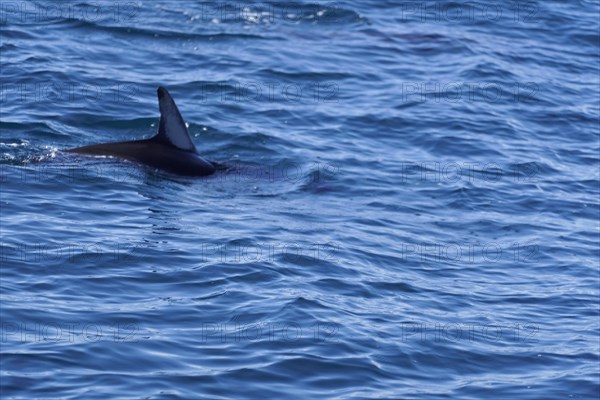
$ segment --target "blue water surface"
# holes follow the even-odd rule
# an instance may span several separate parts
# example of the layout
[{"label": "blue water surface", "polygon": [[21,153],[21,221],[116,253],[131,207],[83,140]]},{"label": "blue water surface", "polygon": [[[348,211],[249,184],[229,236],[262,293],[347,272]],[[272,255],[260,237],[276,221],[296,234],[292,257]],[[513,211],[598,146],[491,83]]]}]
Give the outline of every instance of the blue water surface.
[{"label": "blue water surface", "polygon": [[[599,397],[599,193],[600,5],[598,1],[455,2],[367,0],[329,2],[49,1],[2,1],[0,5],[1,363],[2,399],[199,399],[285,398],[344,399],[593,399]],[[181,177],[111,158],[90,158],[63,152],[67,149],[88,144],[152,137],[158,126],[157,86],[169,88],[202,155],[229,168],[206,178]]]}]

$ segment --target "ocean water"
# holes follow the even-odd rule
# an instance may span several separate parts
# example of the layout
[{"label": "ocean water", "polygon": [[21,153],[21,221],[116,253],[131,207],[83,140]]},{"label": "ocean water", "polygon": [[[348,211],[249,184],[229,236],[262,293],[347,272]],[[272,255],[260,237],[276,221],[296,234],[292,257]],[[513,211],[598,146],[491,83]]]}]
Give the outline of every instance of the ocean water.
[{"label": "ocean water", "polygon": [[[0,151],[1,263],[0,395],[4,399],[221,399],[265,398],[366,399],[590,399],[599,398],[599,199],[600,5],[598,1],[457,2],[360,0],[355,1],[272,3],[161,1],[0,2]],[[117,159],[76,156],[63,150],[89,144],[152,137],[158,125],[157,86],[169,88],[202,155],[230,167],[207,178],[179,177]]]}]

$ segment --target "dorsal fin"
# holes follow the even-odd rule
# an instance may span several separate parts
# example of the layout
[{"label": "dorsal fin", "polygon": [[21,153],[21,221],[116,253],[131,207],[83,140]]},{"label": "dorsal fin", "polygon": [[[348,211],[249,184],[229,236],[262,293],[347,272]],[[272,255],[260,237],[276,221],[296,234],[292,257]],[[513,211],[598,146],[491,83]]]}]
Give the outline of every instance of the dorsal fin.
[{"label": "dorsal fin", "polygon": [[172,97],[165,88],[159,87],[157,91],[159,104],[160,114],[161,114],[158,133],[151,140],[159,141],[163,143],[177,148],[181,150],[197,153],[197,151],[188,131],[184,121]]}]

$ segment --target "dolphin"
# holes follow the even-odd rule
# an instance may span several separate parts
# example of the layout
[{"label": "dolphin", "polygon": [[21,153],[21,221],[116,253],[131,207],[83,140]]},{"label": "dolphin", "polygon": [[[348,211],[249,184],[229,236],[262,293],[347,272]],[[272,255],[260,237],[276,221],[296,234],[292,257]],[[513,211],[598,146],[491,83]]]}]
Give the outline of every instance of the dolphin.
[{"label": "dolphin", "polygon": [[160,120],[158,133],[153,138],[142,140],[99,144],[80,147],[67,150],[68,152],[94,156],[111,156],[136,162],[173,173],[181,175],[196,176],[205,176],[213,174],[216,169],[216,165],[201,157],[197,151],[178,108],[168,91],[163,87],[159,87],[157,91],[160,113]]}]

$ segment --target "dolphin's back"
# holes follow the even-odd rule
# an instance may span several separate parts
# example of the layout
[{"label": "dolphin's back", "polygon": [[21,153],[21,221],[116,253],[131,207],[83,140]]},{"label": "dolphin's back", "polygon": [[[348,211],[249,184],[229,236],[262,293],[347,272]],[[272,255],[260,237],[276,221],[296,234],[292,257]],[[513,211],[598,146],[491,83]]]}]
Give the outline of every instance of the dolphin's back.
[{"label": "dolphin's back", "polygon": [[210,175],[215,172],[215,166],[210,162],[195,153],[175,149],[170,146],[155,142],[153,139],[145,140],[110,143],[86,146],[68,150],[70,152],[81,154],[96,156],[109,156],[116,157],[144,164],[151,167],[182,175],[193,176],[203,176]]}]

